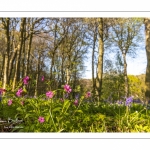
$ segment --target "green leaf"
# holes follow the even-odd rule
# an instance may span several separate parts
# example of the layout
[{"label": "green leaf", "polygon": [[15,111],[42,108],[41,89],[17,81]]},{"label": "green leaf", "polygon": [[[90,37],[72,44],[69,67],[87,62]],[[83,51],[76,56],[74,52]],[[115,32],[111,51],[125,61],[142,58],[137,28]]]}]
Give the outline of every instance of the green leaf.
[{"label": "green leaf", "polygon": [[62,108],[61,107],[57,107],[52,110],[54,112],[59,112]]},{"label": "green leaf", "polygon": [[27,118],[32,115],[28,113],[29,114],[26,114],[24,118]]},{"label": "green leaf", "polygon": [[45,118],[46,122],[48,122],[50,118],[50,117],[49,113]]},{"label": "green leaf", "polygon": [[57,132],[59,133],[63,131],[65,129],[61,129]]},{"label": "green leaf", "polygon": [[20,107],[19,107],[15,110],[20,111],[22,112],[24,110]]},{"label": "green leaf", "polygon": [[31,132],[35,131],[35,125],[34,124],[30,126],[30,131],[33,131]]},{"label": "green leaf", "polygon": [[[67,111],[70,105],[70,101],[69,100],[65,100],[62,111],[62,114],[64,112],[65,113]],[[65,112],[64,111],[65,109]]]},{"label": "green leaf", "polygon": [[83,111],[82,110],[78,110],[75,112],[83,113]]},{"label": "green leaf", "polygon": [[23,92],[26,93],[27,93],[27,91],[25,87],[23,87]]}]

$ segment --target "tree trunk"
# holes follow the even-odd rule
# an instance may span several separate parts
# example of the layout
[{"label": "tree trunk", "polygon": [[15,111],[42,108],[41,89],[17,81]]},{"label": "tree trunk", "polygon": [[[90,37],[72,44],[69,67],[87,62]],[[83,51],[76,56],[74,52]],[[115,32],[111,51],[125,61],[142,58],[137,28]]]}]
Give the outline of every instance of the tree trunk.
[{"label": "tree trunk", "polygon": [[29,37],[29,42],[27,52],[27,59],[26,57],[27,61],[25,67],[25,75],[26,77],[29,73],[29,63],[30,57],[31,47],[33,35],[33,33],[32,31]]},{"label": "tree trunk", "polygon": [[15,27],[17,27],[13,25],[17,22],[13,19],[11,23],[12,23],[12,27],[10,35],[11,35],[11,40],[10,44],[11,42],[10,49],[11,52],[9,56],[9,61],[8,76],[8,80],[9,86],[11,82],[10,82],[12,75],[13,65],[16,58],[17,48],[16,49],[15,38],[15,34],[16,30]]},{"label": "tree trunk", "polygon": [[96,86],[94,74],[94,62],[95,50],[95,46],[97,37],[96,28],[95,29],[94,34],[93,45],[92,58],[92,76],[93,90],[92,88],[93,92],[93,97],[95,97],[95,90]]},{"label": "tree trunk", "polygon": [[19,74],[20,75],[19,71],[20,73],[19,63],[21,60],[21,54],[23,42],[23,36],[24,28],[25,18],[23,18],[21,19],[20,32],[20,36],[19,43],[17,49],[17,54],[15,68],[15,73],[14,77],[12,90],[14,91],[16,86],[17,79],[21,79],[20,78]]},{"label": "tree trunk", "polygon": [[[39,78],[40,64],[40,54],[38,54],[37,68],[37,70],[35,71],[37,71],[36,75],[36,79],[35,90],[34,96],[37,96],[38,94],[38,84]],[[38,51],[38,53],[39,53],[39,52]]]},{"label": "tree trunk", "polygon": [[[22,67],[23,61],[21,58],[23,49],[24,41],[25,41],[24,34],[26,34],[26,29],[25,31],[26,25],[26,18],[23,18],[23,21],[21,35],[21,46],[19,56],[18,68],[17,77],[17,82],[21,81],[20,80],[21,75],[21,71],[23,68]],[[21,68],[22,68],[22,69],[21,69]]]},{"label": "tree trunk", "polygon": [[64,82],[64,59],[65,61],[64,57],[64,53],[63,51],[62,55],[61,68],[61,83],[63,86]]},{"label": "tree trunk", "polygon": [[146,75],[145,80],[146,90],[145,94],[146,100],[149,100],[150,98],[150,18],[145,18],[144,21],[145,25],[145,29],[146,43],[146,48],[147,62]]},{"label": "tree trunk", "polygon": [[17,48],[14,48],[14,50],[13,55],[12,53],[9,63],[8,77],[8,82],[10,82],[12,72],[14,60],[15,60],[17,51]]},{"label": "tree trunk", "polygon": [[4,62],[4,66],[3,79],[3,89],[6,89],[6,87],[8,80],[8,64],[9,66],[8,61],[8,56],[6,52]]},{"label": "tree trunk", "polygon": [[0,79],[2,82],[3,78],[4,67],[5,59],[5,54],[2,55],[3,58],[1,70],[0,75]]},{"label": "tree trunk", "polygon": [[99,102],[101,97],[102,83],[103,69],[103,60],[104,48],[103,33],[103,18],[99,18],[99,28],[98,26],[99,34],[99,54],[98,59],[97,70],[96,89],[96,93],[97,91],[96,95],[98,95],[98,100]]},{"label": "tree trunk", "polygon": [[69,67],[67,65],[66,72],[66,82],[68,85],[69,81]]},{"label": "tree trunk", "polygon": [[55,57],[56,53],[55,53],[58,47],[57,43],[56,45],[57,31],[57,23],[55,24],[54,35],[54,46],[53,44],[54,48],[52,54],[51,62],[50,73],[50,80],[51,82],[50,87],[50,91],[53,86],[54,84],[54,77],[55,79],[54,75],[55,76],[53,73],[55,62]]},{"label": "tree trunk", "polygon": [[26,58],[25,53],[26,55],[25,51],[25,48],[26,44],[25,46],[26,41],[25,43],[26,39],[25,41],[26,34],[26,30],[24,34],[23,47],[23,53],[22,66],[22,79],[24,77],[25,71],[25,56]]},{"label": "tree trunk", "polygon": [[124,67],[124,73],[125,87],[125,95],[126,99],[128,96],[128,90],[129,90],[128,86],[128,82],[127,71],[127,66],[126,59],[126,55],[127,54],[123,53]]},{"label": "tree trunk", "polygon": [[5,30],[6,38],[7,48],[5,54],[4,66],[3,77],[3,88],[6,89],[6,85],[8,84],[8,74],[9,60],[10,45],[10,36],[9,29],[10,31],[9,27],[10,23],[10,18],[6,18]]}]

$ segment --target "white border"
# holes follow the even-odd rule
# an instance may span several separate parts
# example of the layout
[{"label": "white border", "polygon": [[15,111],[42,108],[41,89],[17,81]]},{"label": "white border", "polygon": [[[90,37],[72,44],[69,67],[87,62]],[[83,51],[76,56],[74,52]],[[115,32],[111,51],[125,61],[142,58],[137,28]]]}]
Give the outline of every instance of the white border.
[{"label": "white border", "polygon": [[17,139],[15,138],[22,139],[33,139],[31,138],[39,139],[43,139],[41,138],[48,139],[139,139],[143,138],[146,139],[150,139],[150,134],[144,133],[1,133],[0,135],[0,139],[14,139],[12,138]]},{"label": "white border", "polygon": [[[40,1],[28,0],[2,0],[1,3],[0,13],[0,17],[149,17],[150,13],[149,0],[138,1],[140,0],[125,0],[127,1],[119,0],[91,0],[93,1],[85,0],[44,0]],[[24,149],[41,149],[45,148],[52,149],[50,148],[59,149],[63,149],[67,150],[74,149],[84,149],[88,150],[97,149],[109,149],[113,150],[128,149],[134,149],[138,150],[145,149],[149,146],[149,142],[150,134],[144,133],[0,133],[0,147],[7,149],[17,149],[15,150]],[[40,142],[35,138],[43,139]],[[28,139],[33,139],[29,141]]]},{"label": "white border", "polygon": [[43,1],[37,0],[38,1],[32,0],[2,0],[1,3],[0,11],[43,11],[149,11],[149,1],[147,0],[142,0],[144,1],[138,0],[125,0],[127,1],[119,0],[41,0]]},{"label": "white border", "polygon": [[140,150],[145,149],[150,146],[149,145],[150,136],[149,134],[139,133],[129,134],[131,133],[79,133],[1,133],[0,136],[0,147],[7,149],[5,150],[13,149],[18,150],[23,149],[21,150],[32,149],[49,149],[74,150],[78,150],[82,149],[91,150],[100,149],[111,150],[132,149]]},{"label": "white border", "polygon": [[67,17],[71,18],[76,17],[80,18],[85,17],[89,17],[87,18],[94,17],[149,17],[150,15],[150,11],[148,12],[116,12],[118,11],[112,12],[82,12],[84,11],[80,12],[63,12],[57,11],[59,12],[54,11],[56,12],[50,12],[43,11],[39,12],[0,12],[0,17],[45,17],[43,18],[48,17]]},{"label": "white border", "polygon": [[132,150],[136,149],[137,150],[141,150],[148,149],[149,147],[149,139],[143,140],[141,141],[133,139],[131,140],[114,140],[110,139],[106,140],[105,139],[101,140],[95,139],[94,140],[90,139],[89,140],[85,139],[74,140],[70,139],[71,140],[65,139],[61,140],[63,139],[53,140],[55,139],[50,140],[46,139],[42,140],[34,140],[36,139],[28,140],[17,140],[19,139],[14,140],[10,139],[11,140],[2,140],[0,141],[1,143],[0,148],[3,149],[9,150],[13,149],[18,150],[32,150],[30,149],[37,150],[52,150],[50,149],[57,150],[104,150],[126,150],[124,149]]}]

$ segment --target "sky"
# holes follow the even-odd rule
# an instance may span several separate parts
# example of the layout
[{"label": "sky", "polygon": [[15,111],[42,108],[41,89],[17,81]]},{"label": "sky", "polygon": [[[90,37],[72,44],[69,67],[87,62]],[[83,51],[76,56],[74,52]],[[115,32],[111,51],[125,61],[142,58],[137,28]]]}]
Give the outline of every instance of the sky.
[{"label": "sky", "polygon": [[146,72],[146,67],[147,63],[146,52],[145,50],[141,51],[140,52],[136,58],[132,58],[134,59],[128,57],[127,60],[127,65],[128,63],[127,69],[127,73],[131,75],[132,73],[132,75],[136,75],[145,74]]},{"label": "sky", "polygon": [[[139,54],[137,54],[136,58],[132,58],[129,56],[127,56],[127,74],[130,75],[136,75],[145,74],[146,72],[147,59],[146,56],[146,52],[143,48],[143,50],[140,50]],[[86,61],[87,70],[86,68],[85,75],[82,77],[86,79],[91,79],[92,77],[92,72],[90,59],[89,58],[87,63]],[[113,60],[113,57],[112,58]]]},{"label": "sky", "polygon": [[[135,50],[136,53],[135,58],[132,57],[127,54],[126,60],[127,62],[127,74],[130,75],[136,75],[145,74],[146,72],[147,60],[146,56],[145,41],[145,27],[146,26],[142,25],[140,30],[139,33],[139,34],[142,38],[140,42],[139,41],[138,46]],[[83,78],[90,79],[92,79],[92,67],[91,62],[92,54],[89,53],[88,55],[88,59],[86,61],[85,65],[87,66],[86,68],[85,75],[84,73]],[[112,61],[116,59],[115,56],[116,55],[112,52],[113,53],[107,53],[107,55],[108,59],[112,60]]]},{"label": "sky", "polygon": [[[138,49],[136,53],[136,57],[135,58],[131,58],[133,57],[127,55],[127,74],[130,75],[136,75],[145,74],[146,72],[147,60],[146,55],[145,44],[145,40],[143,40],[143,41]],[[91,54],[89,54],[85,64],[86,64],[87,67],[86,68],[85,75],[84,73],[83,78],[88,79],[92,79],[92,71],[91,58]],[[114,60],[114,56],[112,52],[109,56],[110,61],[111,60]]]}]

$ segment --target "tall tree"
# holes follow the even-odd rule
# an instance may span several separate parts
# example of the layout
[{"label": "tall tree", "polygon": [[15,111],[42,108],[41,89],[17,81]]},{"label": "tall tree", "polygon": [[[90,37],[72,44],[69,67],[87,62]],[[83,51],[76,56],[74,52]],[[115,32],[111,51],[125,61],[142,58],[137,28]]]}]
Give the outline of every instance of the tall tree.
[{"label": "tall tree", "polygon": [[132,18],[115,18],[111,19],[111,25],[112,27],[110,37],[113,43],[112,46],[117,46],[119,49],[122,55],[124,67],[124,71],[125,89],[125,97],[128,97],[129,91],[128,83],[127,70],[127,63],[126,58],[127,54],[135,54],[136,47],[140,46],[138,44],[138,43],[140,40],[140,35],[139,33],[141,25],[142,25],[141,20],[136,19]]},{"label": "tall tree", "polygon": [[104,43],[103,38],[104,40],[104,30],[103,26],[104,22],[103,23],[103,18],[98,18],[99,24],[98,28],[99,38],[99,46],[98,57],[97,72],[96,85],[96,89],[98,97],[99,102],[100,100],[102,88],[102,84],[103,68],[103,63],[104,47]]},{"label": "tall tree", "polygon": [[96,50],[98,43],[97,45],[98,33],[98,24],[99,24],[97,20],[97,18],[85,18],[85,21],[88,26],[87,25],[88,37],[89,41],[87,41],[91,44],[92,54],[92,67],[91,65],[92,69],[92,85],[93,85],[92,89],[93,97],[95,97],[96,79],[95,81],[95,54]]},{"label": "tall tree", "polygon": [[144,20],[145,26],[145,31],[146,41],[146,45],[145,49],[146,47],[147,62],[146,74],[145,81],[146,89],[145,96],[148,101],[150,98],[150,18],[145,18]]},{"label": "tall tree", "polygon": [[6,39],[7,46],[5,51],[4,58],[4,62],[3,77],[3,87],[5,90],[7,83],[8,85],[8,74],[9,60],[10,46],[10,18],[5,18],[7,19],[2,18],[2,24],[5,31]]},{"label": "tall tree", "polygon": [[16,82],[19,81],[17,79],[19,78],[20,80],[20,67],[21,55],[23,43],[23,36],[24,30],[25,24],[24,26],[26,19],[27,18],[22,18],[21,21],[20,28],[19,43],[17,47],[17,54],[15,66],[15,72],[14,77],[12,90],[14,91],[16,86]]},{"label": "tall tree", "polygon": [[29,66],[30,56],[32,44],[33,36],[37,34],[40,34],[41,32],[42,27],[43,26],[39,27],[40,26],[42,21],[43,21],[43,18],[28,18],[27,24],[28,28],[28,33],[27,38],[29,38],[28,41],[28,45],[26,59],[25,67],[24,76],[27,76],[29,73]]}]

